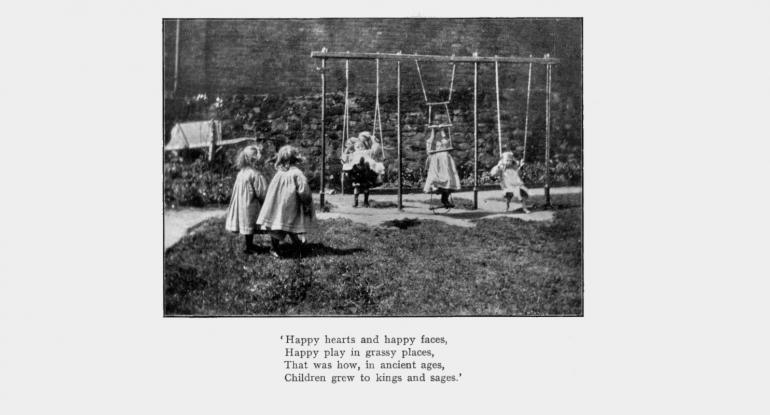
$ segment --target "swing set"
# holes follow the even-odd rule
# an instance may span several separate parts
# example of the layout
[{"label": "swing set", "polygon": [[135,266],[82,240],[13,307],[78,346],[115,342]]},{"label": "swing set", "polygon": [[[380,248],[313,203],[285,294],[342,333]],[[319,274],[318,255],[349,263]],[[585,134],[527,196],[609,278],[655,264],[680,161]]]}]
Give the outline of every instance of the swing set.
[{"label": "swing set", "polygon": [[[340,149],[340,158],[343,158],[350,138],[349,129],[350,120],[349,111],[350,104],[349,95],[349,60],[345,60],[345,87],[342,135]],[[377,138],[377,131],[379,128],[379,140],[381,152],[381,157],[385,160],[384,142],[382,128],[382,124],[380,108],[379,93],[379,59],[375,59],[376,73],[375,104],[372,129],[372,138]],[[341,193],[344,194],[345,187],[344,182],[344,171],[340,173],[341,188]]]},{"label": "swing set", "polygon": [[[311,58],[320,59],[321,89],[321,178],[320,205],[325,207],[326,147],[325,116],[326,102],[326,63],[327,59],[338,60],[345,60],[345,101],[341,147],[343,153],[349,136],[349,60],[374,60],[376,68],[376,86],[372,136],[376,138],[378,128],[383,160],[385,158],[379,95],[380,84],[379,75],[380,60],[395,60],[397,65],[396,88],[396,127],[398,171],[398,209],[403,210],[402,198],[403,194],[401,124],[401,61],[408,60],[415,60],[427,112],[427,129],[448,129],[449,147],[438,151],[453,151],[451,128],[452,124],[450,107],[457,63],[474,63],[474,103],[473,107],[474,121],[474,165],[473,210],[478,208],[478,65],[494,63],[495,67],[498,151],[502,155],[502,133],[500,100],[499,63],[529,64],[525,116],[524,149],[521,161],[525,160],[529,121],[529,113],[533,64],[546,65],[545,144],[545,208],[551,208],[550,197],[550,119],[551,77],[552,65],[560,63],[558,59],[546,54],[542,58],[528,57],[482,57],[475,53],[471,56],[413,55],[399,53],[367,53],[329,52],[325,49],[311,52]],[[448,98],[444,101],[430,101],[425,86],[420,65],[420,61],[427,62],[449,62],[453,65]],[[434,123],[434,107],[443,107],[445,114],[444,122]]]}]

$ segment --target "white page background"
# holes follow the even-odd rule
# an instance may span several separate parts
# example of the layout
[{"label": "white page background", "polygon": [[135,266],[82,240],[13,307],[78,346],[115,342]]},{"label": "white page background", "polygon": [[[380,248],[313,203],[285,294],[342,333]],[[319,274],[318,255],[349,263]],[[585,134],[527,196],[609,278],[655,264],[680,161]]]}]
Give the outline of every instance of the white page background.
[{"label": "white page background", "polygon": [[[736,1],[710,5],[663,2],[475,2],[459,5],[419,2],[353,3],[331,7],[323,3],[191,2],[71,2],[11,3],[3,6],[1,107],[4,121],[2,276],[0,280],[0,413],[138,414],[143,413],[217,414],[400,413],[642,414],[659,413],[768,413],[768,385],[767,290],[767,230],[768,78],[768,3],[757,1]],[[585,318],[274,318],[162,319],[162,65],[162,17],[326,17],[463,17],[584,17],[585,193]],[[442,353],[446,365],[464,376],[455,384],[292,384],[283,382],[281,334],[291,334],[355,336],[381,334],[446,336],[450,343]]]}]

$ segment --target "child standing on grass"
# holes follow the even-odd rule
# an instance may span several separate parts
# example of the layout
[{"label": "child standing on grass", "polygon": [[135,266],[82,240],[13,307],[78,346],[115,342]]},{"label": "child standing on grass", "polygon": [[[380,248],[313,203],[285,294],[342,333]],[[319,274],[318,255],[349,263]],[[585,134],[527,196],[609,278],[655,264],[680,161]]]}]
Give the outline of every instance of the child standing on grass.
[{"label": "child standing on grass", "polygon": [[514,158],[512,152],[503,152],[499,163],[491,169],[490,176],[500,178],[500,185],[503,190],[506,201],[506,212],[510,207],[511,200],[515,197],[522,205],[522,210],[526,213],[530,213],[526,206],[526,201],[529,197],[528,193],[529,191],[525,186],[519,175],[519,171],[523,165],[523,160],[517,162]]},{"label": "child standing on grass", "polygon": [[288,235],[299,252],[305,240],[304,235],[314,223],[315,215],[312,202],[312,194],[306,178],[299,167],[303,160],[297,148],[286,144],[278,151],[275,164],[276,172],[267,189],[265,200],[264,204],[257,220],[257,224],[271,233],[271,256],[279,257],[278,248],[281,241]]},{"label": "child standing on grass", "polygon": [[239,171],[235,181],[225,224],[226,230],[243,235],[245,243],[244,248],[244,253],[253,253],[255,249],[253,242],[254,234],[259,231],[256,221],[266,194],[267,183],[265,178],[259,169],[262,157],[261,147],[252,145],[244,148],[238,155],[235,163]]},{"label": "child standing on grass", "polygon": [[455,163],[449,151],[451,151],[450,144],[443,130],[441,133],[441,140],[435,141],[435,130],[432,129],[430,137],[426,142],[428,156],[427,161],[427,176],[424,188],[424,192],[428,193],[437,192],[441,195],[441,202],[447,209],[455,206],[449,202],[449,194],[453,191],[461,189],[459,177]]}]

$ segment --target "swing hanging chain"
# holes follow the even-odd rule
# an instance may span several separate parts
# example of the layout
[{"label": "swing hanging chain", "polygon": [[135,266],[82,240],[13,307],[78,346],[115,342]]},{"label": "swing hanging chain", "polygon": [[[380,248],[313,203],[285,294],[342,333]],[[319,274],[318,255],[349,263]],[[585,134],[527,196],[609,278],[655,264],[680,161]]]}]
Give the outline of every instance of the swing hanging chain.
[{"label": "swing hanging chain", "polygon": [[[532,63],[529,64],[528,74],[527,91],[525,113],[525,119],[524,142],[524,148],[522,157],[521,161],[523,165],[523,163],[526,157],[527,144],[528,132],[528,122],[530,102],[530,92],[532,73]],[[530,53],[530,59],[532,56]]]}]

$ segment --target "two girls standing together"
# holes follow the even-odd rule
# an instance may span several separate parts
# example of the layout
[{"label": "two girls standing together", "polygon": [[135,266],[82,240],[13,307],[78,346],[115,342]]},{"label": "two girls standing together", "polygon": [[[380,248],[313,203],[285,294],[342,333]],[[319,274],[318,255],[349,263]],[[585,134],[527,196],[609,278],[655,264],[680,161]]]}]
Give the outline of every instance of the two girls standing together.
[{"label": "two girls standing together", "polygon": [[277,153],[275,164],[276,172],[269,184],[260,170],[262,157],[261,147],[251,145],[243,149],[237,158],[236,165],[239,170],[234,186],[225,226],[227,230],[244,236],[244,253],[253,253],[256,249],[253,240],[254,234],[269,233],[271,242],[270,254],[275,257],[280,257],[278,250],[280,242],[288,236],[298,251],[306,241],[304,234],[314,225],[315,215],[312,202],[312,194],[306,178],[299,167],[303,160],[298,150],[290,145],[283,146]]}]

